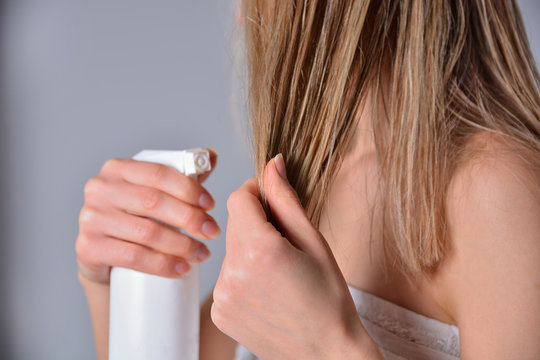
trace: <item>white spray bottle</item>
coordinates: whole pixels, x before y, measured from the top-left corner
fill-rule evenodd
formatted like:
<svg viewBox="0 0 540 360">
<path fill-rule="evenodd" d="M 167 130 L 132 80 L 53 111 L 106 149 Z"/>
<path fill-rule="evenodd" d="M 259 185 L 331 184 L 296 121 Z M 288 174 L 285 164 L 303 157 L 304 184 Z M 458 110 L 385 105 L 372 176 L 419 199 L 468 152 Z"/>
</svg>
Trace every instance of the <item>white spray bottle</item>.
<svg viewBox="0 0 540 360">
<path fill-rule="evenodd" d="M 115 266 L 111 271 L 110 288 L 109 360 L 181 360 L 198 360 L 199 342 L 199 264 L 190 262 L 191 270 L 186 276 L 174 279 L 161 277 Z M 134 156 L 135 160 L 155 162 L 170 166 L 182 173 L 195 179 L 197 175 L 209 171 L 211 166 L 208 151 L 200 148 L 182 151 L 165 151 L 145 150 Z"/>
</svg>

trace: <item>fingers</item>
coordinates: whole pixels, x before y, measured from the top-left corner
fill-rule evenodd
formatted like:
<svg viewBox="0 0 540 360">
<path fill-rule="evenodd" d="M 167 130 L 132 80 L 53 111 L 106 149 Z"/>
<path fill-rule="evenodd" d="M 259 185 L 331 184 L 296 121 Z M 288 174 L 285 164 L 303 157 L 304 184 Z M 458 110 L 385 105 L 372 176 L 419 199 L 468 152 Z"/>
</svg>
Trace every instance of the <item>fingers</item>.
<svg viewBox="0 0 540 360">
<path fill-rule="evenodd" d="M 118 175 L 125 181 L 130 183 L 154 188 L 159 190 L 192 205 L 208 210 L 214 207 L 214 201 L 210 194 L 195 180 L 166 165 L 129 159 L 111 159 L 104 164 L 102 171 L 105 176 L 113 177 Z M 204 175 L 209 176 L 210 172 Z M 216 158 L 214 154 L 214 164 Z"/>
<path fill-rule="evenodd" d="M 196 181 L 165 165 L 128 159 L 111 159 L 105 163 L 98 175 L 88 181 L 84 189 L 85 201 L 79 219 L 80 230 L 75 245 L 80 272 L 87 278 L 100 283 L 108 283 L 110 266 L 121 266 L 144 272 L 170 277 L 190 271 L 187 261 L 194 262 L 208 258 L 209 252 L 206 246 L 187 235 L 180 232 L 177 228 L 181 228 L 191 235 L 203 239 L 213 239 L 221 232 L 214 219 L 205 212 L 214 207 L 212 196 L 199 184 L 209 176 L 210 172 L 201 175 Z M 217 153 L 209 148 L 211 166 L 214 168 L 217 160 Z"/>
<path fill-rule="evenodd" d="M 266 214 L 259 199 L 259 190 L 256 178 L 252 178 L 244 183 L 239 189 L 231 194 L 227 202 L 227 206 L 229 213 L 226 242 L 226 247 L 227 253 L 233 258 L 241 257 L 245 259 L 240 262 L 251 263 L 256 267 L 263 263 L 272 262 L 276 254 L 294 249 L 290 243 L 282 237 L 281 233 L 267 220 Z"/>
<path fill-rule="evenodd" d="M 259 189 L 256 179 L 250 179 L 229 197 L 227 204 L 229 212 L 229 222 L 227 236 L 227 248 L 242 247 L 253 253 L 261 252 L 266 255 L 270 250 L 281 249 L 284 241 L 303 251 L 324 256 L 327 252 L 327 248 L 320 234 L 308 218 L 294 190 L 287 181 L 282 157 L 277 157 L 268 162 L 264 175 L 264 183 L 265 195 L 279 230 L 272 227 L 267 218 L 259 199 Z M 282 167 L 281 175 L 277 165 Z M 281 236 L 274 236 L 277 232 Z M 246 232 L 249 236 L 241 234 Z"/>
<path fill-rule="evenodd" d="M 123 182 L 115 182 L 103 187 L 100 191 L 102 197 L 115 207 L 124 211 L 130 214 L 141 216 L 154 218 L 172 226 L 181 228 L 193 236 L 205 239 L 211 239 L 216 237 L 220 231 L 218 226 L 213 218 L 200 208 L 193 206 L 157 189 Z"/>
<path fill-rule="evenodd" d="M 172 278 L 184 275 L 189 272 L 190 267 L 186 260 L 166 254 L 160 253 L 141 245 L 109 237 L 100 237 L 90 238 L 79 235 L 76 248 L 77 255 L 80 261 L 84 263 L 85 269 L 93 267 L 98 268 L 101 266 L 117 266 L 127 268 L 146 273 Z"/>
<path fill-rule="evenodd" d="M 300 202 L 296 193 L 286 178 L 283 156 L 279 155 L 268 162 L 264 174 L 264 184 L 265 194 L 273 216 L 277 223 L 282 234 L 297 247 L 305 251 L 309 249 L 313 250 L 320 248 L 320 235 L 317 229 L 313 226 Z"/>
<path fill-rule="evenodd" d="M 251 178 L 244 183 L 241 187 L 230 195 L 227 201 L 227 207 L 230 217 L 234 217 L 234 219 L 242 224 L 245 224 L 249 229 L 267 223 L 266 215 L 259 199 L 259 190 L 256 178 Z"/>
<path fill-rule="evenodd" d="M 195 240 L 171 227 L 153 220 L 132 215 L 120 211 L 116 211 L 106 214 L 86 208 L 82 212 L 80 218 L 81 229 L 86 232 L 88 227 L 88 233 L 92 233 L 92 227 L 102 229 L 104 235 L 115 238 L 124 240 L 146 246 L 156 251 L 174 256 L 181 257 L 189 261 L 203 261 L 209 257 L 210 253 L 207 247 L 203 244 Z"/>
</svg>

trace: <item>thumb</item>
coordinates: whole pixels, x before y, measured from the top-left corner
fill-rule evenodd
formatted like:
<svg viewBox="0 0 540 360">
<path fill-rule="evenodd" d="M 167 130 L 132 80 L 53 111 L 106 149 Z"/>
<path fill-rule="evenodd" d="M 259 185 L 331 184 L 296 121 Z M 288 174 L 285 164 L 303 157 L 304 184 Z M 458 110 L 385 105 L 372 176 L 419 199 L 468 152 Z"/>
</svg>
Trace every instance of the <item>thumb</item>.
<svg viewBox="0 0 540 360">
<path fill-rule="evenodd" d="M 279 154 L 276 157 L 269 161 L 266 167 L 264 175 L 264 191 L 273 217 L 279 227 L 280 233 L 297 247 L 304 251 L 309 250 L 314 248 L 315 243 L 320 236 L 318 230 L 313 226 L 300 202 L 298 197 L 295 191 L 289 183 L 286 176 L 286 170 L 283 155 Z"/>
</svg>

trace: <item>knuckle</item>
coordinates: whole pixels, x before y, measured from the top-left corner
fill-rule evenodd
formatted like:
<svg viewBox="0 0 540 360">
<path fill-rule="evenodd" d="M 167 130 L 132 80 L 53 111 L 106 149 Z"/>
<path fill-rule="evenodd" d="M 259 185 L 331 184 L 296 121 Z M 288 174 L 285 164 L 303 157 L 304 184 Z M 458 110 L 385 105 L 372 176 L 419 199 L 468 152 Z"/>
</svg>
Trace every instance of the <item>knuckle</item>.
<svg viewBox="0 0 540 360">
<path fill-rule="evenodd" d="M 161 202 L 161 197 L 160 193 L 156 190 L 152 189 L 144 190 L 141 196 L 141 204 L 143 208 L 149 210 L 153 210 L 157 208 Z"/>
<path fill-rule="evenodd" d="M 227 311 L 223 311 L 221 307 L 214 299 L 214 303 L 212 305 L 210 314 L 211 318 L 212 321 L 219 330 L 225 333 L 227 333 L 226 327 L 227 322 L 224 315 Z"/>
<path fill-rule="evenodd" d="M 104 181 L 101 178 L 97 177 L 93 177 L 87 181 L 84 187 L 84 193 L 85 199 L 87 199 L 93 196 L 98 193 L 102 190 Z"/>
<path fill-rule="evenodd" d="M 137 239 L 142 243 L 148 244 L 154 241 L 158 236 L 160 230 L 159 226 L 156 222 L 149 220 L 145 221 L 142 221 L 135 226 L 135 231 Z"/>
<path fill-rule="evenodd" d="M 187 207 L 182 217 L 182 221 L 184 225 L 193 224 L 197 221 L 200 216 L 199 212 L 194 208 L 192 207 Z"/>
<path fill-rule="evenodd" d="M 256 245 L 253 245 L 246 249 L 246 256 L 247 264 L 249 264 L 253 266 L 257 266 L 262 264 L 266 264 L 268 261 L 268 254 L 264 251 L 262 251 L 261 247 Z"/>
<path fill-rule="evenodd" d="M 216 284 L 215 289 L 214 287 L 213 295 L 214 303 L 220 304 L 220 306 L 224 306 L 226 304 L 230 303 L 230 296 L 228 290 L 227 292 L 227 287 L 223 287 L 223 282 Z"/>
<path fill-rule="evenodd" d="M 192 185 L 191 179 L 185 175 L 181 175 L 180 179 L 183 179 L 179 181 L 178 182 L 179 185 L 177 189 L 178 195 L 178 197 L 182 199 L 188 199 L 190 196 L 190 194 L 194 194 L 197 192 L 196 191 Z"/>
<path fill-rule="evenodd" d="M 233 212 L 239 205 L 242 201 L 243 196 L 241 192 L 237 191 L 233 192 L 227 199 L 227 208 L 229 212 Z"/>
<path fill-rule="evenodd" d="M 195 242 L 190 239 L 186 237 L 178 241 L 178 251 L 185 256 L 194 256 L 197 247 Z"/>
<path fill-rule="evenodd" d="M 106 161 L 102 167 L 101 172 L 103 173 L 116 172 L 120 166 L 121 160 L 117 158 L 111 158 Z"/>
<path fill-rule="evenodd" d="M 266 237 L 258 239 L 256 234 L 255 237 L 248 247 L 246 247 L 246 264 L 254 269 L 269 268 L 276 266 L 280 259 L 285 247 L 280 239 Z"/>
<path fill-rule="evenodd" d="M 126 247 L 123 251 L 121 255 L 125 264 L 131 267 L 137 265 L 141 262 L 142 258 L 141 254 L 136 248 L 130 247 Z"/>
<path fill-rule="evenodd" d="M 88 225 L 93 223 L 95 221 L 97 214 L 97 212 L 93 209 L 87 206 L 83 206 L 81 209 L 79 216 L 79 226 L 80 228 L 84 228 Z"/>
<path fill-rule="evenodd" d="M 77 237 L 75 244 L 75 250 L 77 258 L 78 258 L 85 262 L 91 262 L 92 258 L 91 253 L 91 248 L 92 244 L 91 243 L 91 239 L 87 236 L 83 234 L 79 234 Z"/>
<path fill-rule="evenodd" d="M 86 253 L 86 245 L 87 239 L 86 241 L 86 236 L 79 234 L 77 237 L 75 244 L 75 250 L 77 257 L 82 258 Z"/>
<path fill-rule="evenodd" d="M 152 164 L 149 181 L 150 181 L 150 183 L 154 185 L 158 185 L 162 183 L 166 177 L 166 175 L 168 171 L 168 167 L 164 165 L 160 164 Z"/>
<path fill-rule="evenodd" d="M 232 271 L 226 271 L 223 275 L 223 281 L 225 296 L 225 300 L 229 303 L 233 303 L 235 294 L 245 294 L 244 283 L 243 279 L 236 270 L 235 272 Z"/>
<path fill-rule="evenodd" d="M 165 255 L 161 254 L 157 256 L 155 263 L 155 269 L 156 274 L 165 275 L 169 274 L 171 268 L 169 260 L 167 256 Z"/>
</svg>

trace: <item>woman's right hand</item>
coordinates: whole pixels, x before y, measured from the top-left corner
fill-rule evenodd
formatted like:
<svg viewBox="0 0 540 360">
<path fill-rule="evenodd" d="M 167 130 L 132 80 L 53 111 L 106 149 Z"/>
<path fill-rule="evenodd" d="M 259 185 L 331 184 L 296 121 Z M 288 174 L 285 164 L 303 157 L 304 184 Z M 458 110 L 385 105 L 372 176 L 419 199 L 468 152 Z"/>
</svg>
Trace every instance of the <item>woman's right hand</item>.
<svg viewBox="0 0 540 360">
<path fill-rule="evenodd" d="M 209 240 L 216 237 L 220 231 L 216 221 L 206 212 L 214 207 L 212 196 L 200 185 L 211 173 L 200 175 L 196 181 L 165 165 L 128 159 L 111 159 L 104 164 L 99 174 L 87 182 L 84 191 L 85 200 L 79 216 L 79 232 L 75 246 L 79 271 L 79 277 L 95 283 L 108 284 L 110 279 L 110 270 L 112 266 L 119 266 L 166 277 L 179 277 L 190 271 L 188 262 L 202 262 L 210 255 L 207 247 L 192 237 Z M 218 154 L 209 150 L 213 170 Z M 183 229 L 187 234 L 180 233 L 177 228 Z"/>
</svg>

